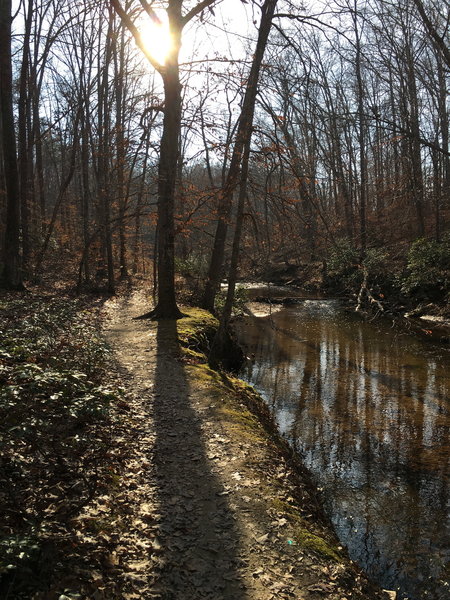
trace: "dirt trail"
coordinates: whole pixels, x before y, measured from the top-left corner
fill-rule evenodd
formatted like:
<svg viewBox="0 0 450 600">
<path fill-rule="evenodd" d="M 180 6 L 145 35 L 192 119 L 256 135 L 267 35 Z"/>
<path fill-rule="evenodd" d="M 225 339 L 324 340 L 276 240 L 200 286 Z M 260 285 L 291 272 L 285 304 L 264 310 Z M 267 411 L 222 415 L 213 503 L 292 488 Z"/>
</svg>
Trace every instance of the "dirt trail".
<svg viewBox="0 0 450 600">
<path fill-rule="evenodd" d="M 175 322 L 154 323 L 132 319 L 148 309 L 144 296 L 137 293 L 129 297 L 113 299 L 106 304 L 105 335 L 116 352 L 122 384 L 126 390 L 126 424 L 116 443 L 116 452 L 125 454 L 124 474 L 118 487 L 115 500 L 122 513 L 122 531 L 110 556 L 111 567 L 122 580 L 121 597 L 168 600 L 263 600 L 286 599 L 309 600 L 323 598 L 338 600 L 384 598 L 372 588 L 345 557 L 328 541 L 322 541 L 323 526 L 312 523 L 307 492 L 263 429 L 232 392 L 204 364 L 201 368 L 185 362 L 177 345 Z M 310 518 L 310 531 L 299 528 Z M 305 506 L 298 505 L 303 493 Z M 334 541 L 328 530 L 324 535 Z"/>
</svg>

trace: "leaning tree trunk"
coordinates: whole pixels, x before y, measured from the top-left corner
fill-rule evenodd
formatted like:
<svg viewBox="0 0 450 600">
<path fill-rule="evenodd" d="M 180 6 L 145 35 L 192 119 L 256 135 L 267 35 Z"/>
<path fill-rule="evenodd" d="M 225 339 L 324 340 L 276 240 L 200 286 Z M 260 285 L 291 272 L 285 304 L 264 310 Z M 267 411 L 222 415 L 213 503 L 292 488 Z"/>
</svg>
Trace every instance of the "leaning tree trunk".
<svg viewBox="0 0 450 600">
<path fill-rule="evenodd" d="M 244 218 L 244 211 L 247 195 L 248 169 L 250 149 L 250 137 L 244 148 L 242 164 L 241 177 L 237 207 L 236 224 L 234 233 L 230 266 L 228 277 L 228 287 L 224 307 L 220 319 L 219 327 L 213 341 L 208 359 L 210 365 L 214 368 L 222 364 L 226 367 L 232 369 L 240 366 L 235 363 L 240 361 L 241 356 L 235 356 L 236 350 L 229 344 L 232 344 L 229 327 L 233 306 L 238 273 L 240 250 L 242 233 Z"/>
<path fill-rule="evenodd" d="M 214 308 L 215 298 L 219 288 L 222 275 L 228 224 L 231 214 L 233 193 L 239 183 L 240 169 L 244 148 L 252 133 L 254 111 L 261 65 L 272 23 L 273 16 L 277 0 L 264 0 L 257 42 L 243 103 L 237 131 L 236 138 L 227 178 L 219 203 L 219 216 L 206 284 L 202 302 L 203 307 L 213 312 Z"/>
</svg>

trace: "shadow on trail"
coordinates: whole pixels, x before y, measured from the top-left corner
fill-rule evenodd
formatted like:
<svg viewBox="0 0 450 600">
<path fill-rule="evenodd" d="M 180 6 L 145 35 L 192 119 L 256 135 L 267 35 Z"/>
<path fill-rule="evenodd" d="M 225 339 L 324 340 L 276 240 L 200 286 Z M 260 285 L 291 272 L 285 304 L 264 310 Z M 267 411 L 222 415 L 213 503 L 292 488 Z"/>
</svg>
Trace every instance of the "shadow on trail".
<svg viewBox="0 0 450 600">
<path fill-rule="evenodd" d="M 239 535 L 223 489 L 211 469 L 206 454 L 199 419 L 191 405 L 189 389 L 182 363 L 173 358 L 179 354 L 176 321 L 159 321 L 157 336 L 158 353 L 154 387 L 155 397 L 154 415 L 156 432 L 155 459 L 160 509 L 160 577 L 153 590 L 161 600 L 243 600 L 247 598 L 238 574 L 239 561 L 238 556 Z"/>
</svg>

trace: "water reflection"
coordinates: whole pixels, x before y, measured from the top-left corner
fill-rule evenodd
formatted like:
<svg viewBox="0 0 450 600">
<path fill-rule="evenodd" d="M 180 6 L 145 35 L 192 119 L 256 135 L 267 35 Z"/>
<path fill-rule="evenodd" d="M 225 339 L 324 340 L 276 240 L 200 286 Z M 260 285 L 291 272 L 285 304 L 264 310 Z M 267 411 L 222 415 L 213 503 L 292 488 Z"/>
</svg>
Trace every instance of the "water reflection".
<svg viewBox="0 0 450 600">
<path fill-rule="evenodd" d="M 450 598 L 450 523 L 449 461 L 450 391 L 449 355 L 447 351 L 427 344 L 420 340 L 382 325 L 365 323 L 341 310 L 335 301 L 307 301 L 294 308 L 284 309 L 268 318 L 246 319 L 238 327 L 252 359 L 247 361 L 241 375 L 258 389 L 275 413 L 281 430 L 292 442 L 324 491 L 326 504 L 340 538 L 348 546 L 351 557 L 359 562 L 383 587 L 400 590 L 399 598 L 443 600 Z"/>
</svg>

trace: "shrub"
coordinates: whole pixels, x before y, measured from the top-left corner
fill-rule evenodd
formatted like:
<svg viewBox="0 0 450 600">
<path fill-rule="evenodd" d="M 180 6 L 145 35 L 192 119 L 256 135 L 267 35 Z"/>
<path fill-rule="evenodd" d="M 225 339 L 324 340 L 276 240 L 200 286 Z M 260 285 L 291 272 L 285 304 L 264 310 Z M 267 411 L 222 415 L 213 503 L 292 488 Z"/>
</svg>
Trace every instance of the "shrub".
<svg viewBox="0 0 450 600">
<path fill-rule="evenodd" d="M 372 283 L 380 281 L 386 277 L 386 260 L 387 256 L 381 249 L 375 248 L 368 248 L 362 261 L 360 257 L 360 250 L 354 246 L 348 238 L 341 238 L 336 244 L 330 253 L 328 261 L 328 276 L 332 285 L 350 291 L 355 291 L 359 289 L 364 277 L 364 272 L 367 272 L 369 278 Z"/>
<path fill-rule="evenodd" d="M 446 234 L 441 241 L 431 240 L 420 238 L 414 241 L 409 249 L 407 261 L 407 269 L 402 284 L 402 291 L 409 294 L 414 293 L 422 293 L 437 299 L 447 296 L 450 292 L 450 234 Z"/>
<path fill-rule="evenodd" d="M 34 577 L 29 563 L 39 562 L 42 547 L 49 547 L 52 528 L 58 533 L 61 522 L 75 514 L 93 495 L 99 484 L 99 463 L 109 442 L 108 424 L 110 402 L 118 397 L 118 393 L 103 385 L 109 361 L 109 350 L 99 333 L 94 313 L 84 309 L 79 302 L 70 300 L 32 299 L 28 297 L 0 303 L 0 480 L 0 503 L 3 519 L 0 529 L 0 597 L 10 577 L 25 584 Z"/>
<path fill-rule="evenodd" d="M 346 282 L 353 282 L 358 277 L 357 268 L 359 261 L 359 253 L 348 238 L 342 238 L 336 242 L 330 253 L 328 260 L 328 275 L 333 279 L 339 279 Z"/>
<path fill-rule="evenodd" d="M 205 277 L 207 273 L 208 269 L 208 263 L 206 255 L 191 254 L 186 258 L 175 258 L 175 268 L 177 272 L 186 277 Z"/>
</svg>

